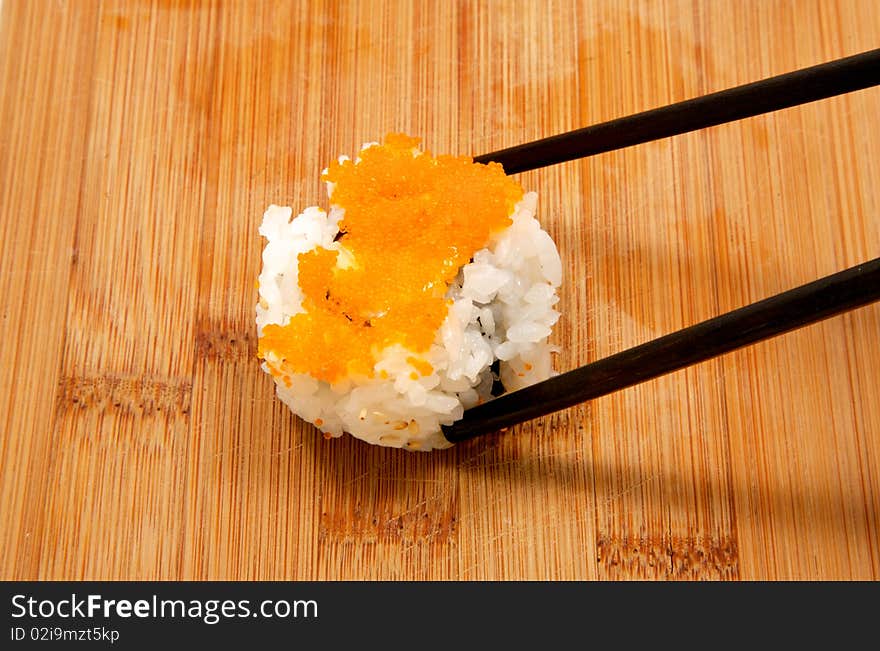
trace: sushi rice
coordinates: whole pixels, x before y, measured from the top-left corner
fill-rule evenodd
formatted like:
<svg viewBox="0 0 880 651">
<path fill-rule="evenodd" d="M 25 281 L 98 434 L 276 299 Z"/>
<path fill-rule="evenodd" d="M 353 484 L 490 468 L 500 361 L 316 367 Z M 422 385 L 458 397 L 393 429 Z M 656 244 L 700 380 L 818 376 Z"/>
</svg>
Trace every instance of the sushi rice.
<svg viewBox="0 0 880 651">
<path fill-rule="evenodd" d="M 398 343 L 384 348 L 376 357 L 372 377 L 347 377 L 331 384 L 305 373 L 274 374 L 278 397 L 299 417 L 315 425 L 329 437 L 339 437 L 345 432 L 372 444 L 426 451 L 451 446 L 439 429 L 462 417 L 464 410 L 492 398 L 493 385 L 500 379 L 506 393 L 552 376 L 550 333 L 560 314 L 554 309 L 562 276 L 560 256 L 552 239 L 535 218 L 537 193 L 527 192 L 515 206 L 510 227 L 495 233 L 460 271 L 445 293 L 449 301 L 448 313 L 428 350 L 415 354 Z M 345 210 L 332 204 L 333 183 L 327 183 L 331 204 L 330 212 L 311 206 L 294 218 L 292 208 L 272 205 L 265 212 L 259 232 L 267 241 L 262 257 L 256 320 L 260 336 L 268 324 L 286 325 L 293 315 L 304 311 L 302 291 L 298 283 L 298 255 L 317 249 L 342 250 L 336 239 Z M 271 363 L 282 363 L 269 350 L 261 367 L 271 373 Z M 418 360 L 429 361 L 428 374 Z"/>
</svg>

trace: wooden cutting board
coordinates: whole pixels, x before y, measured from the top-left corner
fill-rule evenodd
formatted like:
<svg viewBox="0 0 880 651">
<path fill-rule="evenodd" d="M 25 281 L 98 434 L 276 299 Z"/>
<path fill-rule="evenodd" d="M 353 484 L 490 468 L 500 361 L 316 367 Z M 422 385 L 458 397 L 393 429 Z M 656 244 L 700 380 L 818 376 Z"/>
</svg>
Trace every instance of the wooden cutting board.
<svg viewBox="0 0 880 651">
<path fill-rule="evenodd" d="M 327 205 L 317 175 L 330 160 L 392 130 L 415 134 L 434 152 L 477 154 L 877 47 L 880 19 L 874 0 L 589 2 L 131 2 L 2 0 L 0 10 L 0 269 L 0 579 L 880 579 L 880 305 L 872 306 L 450 451 L 422 454 L 372 447 L 348 437 L 328 441 L 286 411 L 255 359 L 254 288 L 263 244 L 256 230 L 266 205 Z M 560 246 L 565 270 L 557 368 L 570 368 L 880 255 L 880 90 L 875 89 L 519 176 L 526 188 L 539 191 L 540 218 Z"/>
</svg>

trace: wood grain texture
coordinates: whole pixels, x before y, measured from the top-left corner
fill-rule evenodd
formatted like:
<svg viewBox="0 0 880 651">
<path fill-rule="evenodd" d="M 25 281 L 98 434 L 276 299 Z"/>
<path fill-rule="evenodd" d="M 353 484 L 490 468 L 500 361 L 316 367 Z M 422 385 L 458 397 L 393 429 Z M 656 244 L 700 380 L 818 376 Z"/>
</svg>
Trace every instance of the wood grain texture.
<svg viewBox="0 0 880 651">
<path fill-rule="evenodd" d="M 328 441 L 287 412 L 255 360 L 254 289 L 262 245 L 256 229 L 265 206 L 326 204 L 317 174 L 333 158 L 393 130 L 419 135 L 431 151 L 477 154 L 877 47 L 880 17 L 873 0 L 553 2 L 152 2 L 3 0 L 0 6 L 0 297 L 0 579 L 880 579 L 880 306 L 872 306 L 447 452 L 421 454 L 371 447 L 350 438 Z M 875 89 L 525 174 L 522 184 L 539 192 L 539 217 L 561 247 L 565 270 L 557 366 L 562 371 L 879 255 L 880 93 Z"/>
</svg>

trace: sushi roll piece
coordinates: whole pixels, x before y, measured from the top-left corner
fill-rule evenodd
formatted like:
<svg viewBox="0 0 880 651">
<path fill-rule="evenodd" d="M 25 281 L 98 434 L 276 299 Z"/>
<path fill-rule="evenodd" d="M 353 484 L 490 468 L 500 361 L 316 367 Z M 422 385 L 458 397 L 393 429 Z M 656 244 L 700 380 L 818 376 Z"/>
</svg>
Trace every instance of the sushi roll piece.
<svg viewBox="0 0 880 651">
<path fill-rule="evenodd" d="M 323 172 L 331 209 L 310 207 L 294 218 L 291 207 L 268 206 L 258 232 L 266 238 L 256 314 L 262 368 L 274 377 L 278 397 L 296 414 L 322 431 L 327 438 L 350 434 L 369 443 L 420 450 L 449 447 L 440 426 L 454 423 L 467 408 L 552 375 L 550 333 L 560 314 L 554 309 L 563 270 L 555 244 L 535 218 L 537 194 L 526 191 L 497 164 L 475 164 L 470 157 L 434 156 L 418 149 L 418 139 L 390 133 L 382 144 L 366 144 L 355 161 L 342 157 Z"/>
</svg>

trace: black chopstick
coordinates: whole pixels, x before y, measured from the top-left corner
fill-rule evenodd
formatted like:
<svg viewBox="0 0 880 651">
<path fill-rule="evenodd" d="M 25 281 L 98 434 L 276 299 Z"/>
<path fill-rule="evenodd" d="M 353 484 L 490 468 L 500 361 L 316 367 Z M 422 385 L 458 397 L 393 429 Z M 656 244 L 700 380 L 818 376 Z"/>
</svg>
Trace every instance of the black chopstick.
<svg viewBox="0 0 880 651">
<path fill-rule="evenodd" d="M 880 257 L 873 260 L 683 329 L 528 387 L 506 394 L 466 411 L 462 419 L 441 429 L 450 442 L 457 442 L 515 425 L 660 376 L 760 341 L 880 300 Z"/>
<path fill-rule="evenodd" d="M 517 173 L 676 135 L 866 88 L 880 84 L 880 48 L 870 51 L 636 114 L 475 157 L 474 161 L 480 163 L 497 162 L 502 164 L 507 174 Z"/>
</svg>

